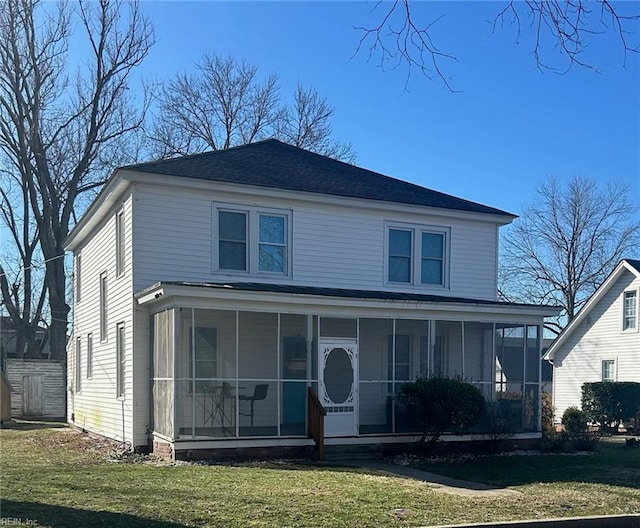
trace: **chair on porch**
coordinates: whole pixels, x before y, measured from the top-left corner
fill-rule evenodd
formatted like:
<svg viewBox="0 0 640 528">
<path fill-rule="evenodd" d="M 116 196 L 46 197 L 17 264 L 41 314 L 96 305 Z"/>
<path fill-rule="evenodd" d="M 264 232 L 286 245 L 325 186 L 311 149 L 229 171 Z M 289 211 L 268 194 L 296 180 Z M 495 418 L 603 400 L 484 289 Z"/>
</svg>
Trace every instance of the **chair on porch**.
<svg viewBox="0 0 640 528">
<path fill-rule="evenodd" d="M 254 425 L 254 406 L 256 401 L 264 400 L 266 399 L 269 385 L 267 384 L 257 384 L 254 389 L 253 395 L 239 395 L 238 398 L 241 401 L 250 401 L 250 422 L 252 428 Z"/>
</svg>

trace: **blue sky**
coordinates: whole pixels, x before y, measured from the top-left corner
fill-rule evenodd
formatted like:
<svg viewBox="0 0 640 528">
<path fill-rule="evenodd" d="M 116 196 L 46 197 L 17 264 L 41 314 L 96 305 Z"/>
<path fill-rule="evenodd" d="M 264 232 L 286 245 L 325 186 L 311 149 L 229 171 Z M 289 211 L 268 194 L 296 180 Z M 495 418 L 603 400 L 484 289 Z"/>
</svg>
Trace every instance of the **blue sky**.
<svg viewBox="0 0 640 528">
<path fill-rule="evenodd" d="M 518 214 L 533 195 L 534 188 L 552 173 L 563 180 L 580 173 L 602 182 L 616 178 L 630 182 L 634 199 L 640 204 L 640 54 L 627 56 L 625 69 L 622 51 L 610 34 L 595 36 L 587 58 L 599 66 L 601 75 L 578 67 L 566 75 L 537 71 L 532 54 L 531 33 L 523 33 L 519 43 L 513 27 L 491 33 L 490 21 L 504 4 L 500 2 L 425 2 L 413 4 L 416 20 L 428 23 L 441 15 L 432 32 L 439 46 L 459 59 L 443 65 L 458 93 L 451 93 L 438 81 L 427 81 L 415 70 L 405 90 L 406 68 L 384 71 L 378 67 L 378 55 L 368 60 L 366 50 L 353 57 L 360 35 L 352 26 L 369 24 L 378 19 L 386 5 L 371 13 L 377 2 L 145 2 L 141 6 L 154 25 L 157 41 L 145 63 L 141 73 L 161 80 L 189 69 L 206 51 L 229 55 L 257 65 L 262 74 L 278 73 L 285 96 L 299 83 L 317 88 L 335 108 L 334 137 L 352 143 L 360 166 Z"/>
</svg>

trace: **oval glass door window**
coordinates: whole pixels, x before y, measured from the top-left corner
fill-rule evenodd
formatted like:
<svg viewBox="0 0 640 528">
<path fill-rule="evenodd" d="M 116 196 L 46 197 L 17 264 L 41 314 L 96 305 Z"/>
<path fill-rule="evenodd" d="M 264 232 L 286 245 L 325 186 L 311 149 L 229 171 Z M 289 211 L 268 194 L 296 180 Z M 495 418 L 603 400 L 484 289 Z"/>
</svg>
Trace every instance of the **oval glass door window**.
<svg viewBox="0 0 640 528">
<path fill-rule="evenodd" d="M 345 403 L 351 394 L 354 375 L 353 368 L 349 354 L 342 348 L 334 348 L 329 353 L 325 361 L 324 374 L 324 384 L 327 395 L 333 403 L 337 405 Z"/>
</svg>

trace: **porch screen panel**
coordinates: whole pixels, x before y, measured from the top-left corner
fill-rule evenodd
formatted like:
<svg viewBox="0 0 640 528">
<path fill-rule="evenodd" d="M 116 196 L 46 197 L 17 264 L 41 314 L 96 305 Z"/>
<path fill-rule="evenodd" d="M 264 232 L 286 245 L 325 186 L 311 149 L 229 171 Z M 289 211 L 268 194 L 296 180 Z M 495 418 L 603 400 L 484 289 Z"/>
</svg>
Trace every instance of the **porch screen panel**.
<svg viewBox="0 0 640 528">
<path fill-rule="evenodd" d="M 243 379 L 266 380 L 273 380 L 277 378 L 278 354 L 278 315 L 273 313 L 239 312 L 238 345 L 238 360 L 239 378 Z"/>
<path fill-rule="evenodd" d="M 518 431 L 522 430 L 523 422 L 523 408 L 525 340 L 525 327 L 522 325 L 496 324 L 495 345 L 496 349 L 495 380 L 496 397 L 501 403 L 502 418 L 513 428 Z"/>
<path fill-rule="evenodd" d="M 395 327 L 396 340 L 395 361 L 395 381 L 404 381 L 413 380 L 420 375 L 427 375 L 426 369 L 428 362 L 425 356 L 427 349 L 429 330 L 429 326 L 428 321 L 420 320 L 407 320 L 397 319 Z M 392 363 L 389 359 L 388 363 Z"/>
<path fill-rule="evenodd" d="M 153 342 L 152 346 L 153 354 L 153 374 L 152 395 L 153 417 L 153 430 L 169 438 L 174 438 L 174 425 L 173 421 L 174 405 L 173 361 L 174 355 L 174 310 L 167 310 L 153 315 L 152 322 Z"/>
<path fill-rule="evenodd" d="M 236 311 L 180 308 L 181 319 L 177 326 L 181 332 L 177 340 L 179 348 L 176 359 L 176 408 L 177 432 L 181 438 L 211 438 L 235 436 L 235 401 L 234 388 L 236 384 Z"/>
<path fill-rule="evenodd" d="M 525 377 L 525 381 L 531 383 L 536 383 L 539 381 L 539 377 L 541 358 L 539 348 L 538 326 L 527 326 L 526 343 L 526 354 Z"/>
<path fill-rule="evenodd" d="M 369 319 L 361 318 L 359 323 L 359 434 L 376 434 L 392 432 L 392 414 L 393 396 L 392 380 L 389 376 L 388 355 L 388 337 L 393 334 L 393 319 Z"/>
<path fill-rule="evenodd" d="M 463 376 L 463 359 L 462 348 L 463 344 L 462 335 L 462 322 L 456 321 L 436 321 L 435 326 L 435 330 L 433 356 L 431 375 L 441 377 L 456 377 Z"/>
<path fill-rule="evenodd" d="M 464 376 L 466 380 L 477 384 L 482 383 L 492 384 L 493 364 L 493 323 L 464 322 Z"/>
<path fill-rule="evenodd" d="M 312 364 L 317 356 L 313 355 L 313 316 L 294 314 L 280 314 L 280 350 L 281 356 L 280 363 L 281 375 L 280 396 L 281 400 L 280 415 L 280 430 L 282 436 L 295 435 L 306 435 L 306 401 L 307 383 L 313 381 Z"/>
<path fill-rule="evenodd" d="M 340 318 L 320 317 L 320 337 L 352 338 L 353 339 L 357 337 L 357 319 L 351 318 Z"/>
</svg>

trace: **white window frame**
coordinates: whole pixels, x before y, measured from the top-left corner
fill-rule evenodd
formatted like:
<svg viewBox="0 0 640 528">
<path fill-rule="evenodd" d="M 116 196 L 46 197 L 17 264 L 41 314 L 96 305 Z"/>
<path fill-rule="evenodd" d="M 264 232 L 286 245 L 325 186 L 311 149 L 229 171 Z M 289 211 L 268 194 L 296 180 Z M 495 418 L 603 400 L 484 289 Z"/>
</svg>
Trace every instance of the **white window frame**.
<svg viewBox="0 0 640 528">
<path fill-rule="evenodd" d="M 122 209 L 115 214 L 115 248 L 116 258 L 115 256 L 116 264 L 116 278 L 120 277 L 125 273 L 125 221 L 124 210 Z"/>
<path fill-rule="evenodd" d="M 81 348 L 82 337 L 76 337 L 75 352 L 75 393 L 80 393 L 82 386 L 81 362 L 82 346 Z"/>
<path fill-rule="evenodd" d="M 108 338 L 108 294 L 107 271 L 101 273 L 99 277 L 99 318 L 100 338 L 100 342 L 106 342 Z"/>
<path fill-rule="evenodd" d="M 77 253 L 75 260 L 75 286 L 76 290 L 75 295 L 75 302 L 80 304 L 81 300 L 81 285 L 82 287 L 81 280 L 82 280 L 81 275 L 81 263 L 82 257 L 81 253 Z"/>
<path fill-rule="evenodd" d="M 248 276 L 253 275 L 271 277 L 292 278 L 292 225 L 293 214 L 291 210 L 252 206 L 243 206 L 238 204 L 214 203 L 212 211 L 213 253 L 213 272 L 218 274 Z M 242 213 L 246 215 L 247 221 L 246 246 L 246 263 L 245 270 L 220 269 L 219 260 L 219 212 Z M 285 238 L 284 249 L 285 255 L 283 272 L 263 271 L 259 270 L 259 248 L 260 244 L 259 233 L 259 220 L 262 215 L 284 217 Z"/>
<path fill-rule="evenodd" d="M 638 332 L 639 322 L 639 309 L 640 311 L 638 289 L 631 289 L 623 291 L 622 300 L 622 328 L 623 332 Z M 634 326 L 628 325 L 630 317 L 627 314 L 627 296 L 633 296 L 634 300 L 634 306 L 635 312 L 631 319 Z"/>
<path fill-rule="evenodd" d="M 120 321 L 116 326 L 116 398 L 123 399 L 125 395 L 125 348 L 126 344 L 125 323 Z"/>
<path fill-rule="evenodd" d="M 93 333 L 89 333 L 87 336 L 87 345 L 86 368 L 86 375 L 87 379 L 92 379 L 93 375 Z"/>
<path fill-rule="evenodd" d="M 450 288 L 449 277 L 450 262 L 451 228 L 442 226 L 425 225 L 402 223 L 387 221 L 384 226 L 384 284 L 391 286 L 412 286 L 427 289 L 441 290 Z M 410 231 L 412 233 L 411 278 L 410 282 L 398 282 L 389 280 L 389 246 L 390 230 Z M 422 252 L 422 233 L 438 234 L 443 236 L 443 280 L 441 284 L 422 283 L 421 276 Z"/>
<path fill-rule="evenodd" d="M 615 359 L 605 359 L 601 361 L 601 382 L 615 382 L 617 379 L 617 363 Z M 605 365 L 610 365 L 612 368 L 613 374 L 612 378 L 605 376 L 606 370 Z"/>
</svg>

